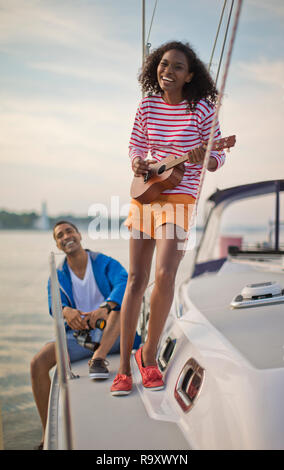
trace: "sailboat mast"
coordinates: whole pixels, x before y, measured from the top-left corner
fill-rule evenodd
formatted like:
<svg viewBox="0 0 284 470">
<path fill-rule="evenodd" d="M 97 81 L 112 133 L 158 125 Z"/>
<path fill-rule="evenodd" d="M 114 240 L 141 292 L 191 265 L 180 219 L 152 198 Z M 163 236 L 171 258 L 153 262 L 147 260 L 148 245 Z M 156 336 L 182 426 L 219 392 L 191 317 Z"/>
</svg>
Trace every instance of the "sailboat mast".
<svg viewBox="0 0 284 470">
<path fill-rule="evenodd" d="M 142 66 L 143 66 L 145 58 L 145 0 L 142 0 Z"/>
<path fill-rule="evenodd" d="M 141 69 L 143 67 L 145 59 L 145 0 L 142 0 L 142 65 Z M 142 98 L 144 98 L 144 93 L 142 90 Z"/>
</svg>

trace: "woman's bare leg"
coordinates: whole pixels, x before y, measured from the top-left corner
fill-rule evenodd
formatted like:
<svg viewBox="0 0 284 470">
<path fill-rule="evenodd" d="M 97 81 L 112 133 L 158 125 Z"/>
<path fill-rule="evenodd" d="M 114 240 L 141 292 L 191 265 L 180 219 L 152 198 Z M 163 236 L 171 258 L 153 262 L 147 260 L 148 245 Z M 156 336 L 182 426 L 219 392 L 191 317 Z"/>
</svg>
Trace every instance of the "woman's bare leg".
<svg viewBox="0 0 284 470">
<path fill-rule="evenodd" d="M 136 237 L 131 237 L 130 242 L 130 250 L 129 271 L 128 280 L 121 308 L 120 355 L 120 361 L 119 374 L 131 375 L 130 361 L 131 353 L 135 336 L 139 314 L 144 293 L 149 280 L 152 260 L 155 246 L 155 239 L 143 239 L 143 233 L 140 238 Z"/>
<path fill-rule="evenodd" d="M 167 238 L 168 223 L 158 228 L 161 231 L 160 238 L 156 240 L 156 260 L 155 283 L 152 293 L 150 303 L 150 313 L 147 339 L 143 347 L 143 358 L 144 366 L 156 365 L 156 358 L 158 343 L 171 307 L 174 295 L 175 283 L 175 279 L 178 267 L 182 259 L 183 251 L 179 249 L 181 244 L 181 238 L 178 238 L 174 231 L 174 238 Z M 185 237 L 185 233 L 181 233 L 178 237 Z"/>
</svg>

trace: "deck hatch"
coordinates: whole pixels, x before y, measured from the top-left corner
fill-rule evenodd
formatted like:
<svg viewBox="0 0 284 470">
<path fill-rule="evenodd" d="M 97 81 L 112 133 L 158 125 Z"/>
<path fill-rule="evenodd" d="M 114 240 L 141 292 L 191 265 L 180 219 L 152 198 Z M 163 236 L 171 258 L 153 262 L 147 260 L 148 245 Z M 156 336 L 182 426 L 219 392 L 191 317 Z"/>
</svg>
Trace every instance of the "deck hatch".
<svg viewBox="0 0 284 470">
<path fill-rule="evenodd" d="M 204 379 L 205 372 L 203 368 L 199 365 L 195 359 L 192 358 L 187 361 L 182 370 L 179 376 L 175 387 L 174 396 L 184 412 L 188 412 L 192 407 L 200 392 Z"/>
<path fill-rule="evenodd" d="M 232 301 L 230 305 L 234 308 L 242 308 L 259 306 L 271 304 L 276 304 L 284 302 L 284 291 L 280 285 L 276 282 L 263 282 L 261 283 L 249 284 L 242 289 L 241 294 L 238 294 Z"/>
<path fill-rule="evenodd" d="M 166 369 L 169 363 L 174 351 L 176 344 L 176 339 L 172 339 L 171 337 L 168 337 L 165 342 L 165 343 L 162 348 L 158 358 L 158 366 L 163 373 Z"/>
</svg>

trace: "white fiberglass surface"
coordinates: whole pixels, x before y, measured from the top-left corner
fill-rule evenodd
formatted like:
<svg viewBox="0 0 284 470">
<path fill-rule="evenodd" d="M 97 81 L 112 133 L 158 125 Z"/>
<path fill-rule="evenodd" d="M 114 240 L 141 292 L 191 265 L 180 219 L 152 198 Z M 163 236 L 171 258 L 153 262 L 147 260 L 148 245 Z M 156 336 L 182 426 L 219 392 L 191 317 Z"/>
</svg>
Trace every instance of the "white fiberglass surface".
<svg viewBox="0 0 284 470">
<path fill-rule="evenodd" d="M 238 309 L 230 308 L 231 301 L 247 284 L 271 281 L 275 281 L 284 287 L 284 274 L 279 271 L 278 273 L 250 268 L 248 271 L 244 270 L 231 272 L 225 271 L 219 275 L 213 274 L 204 275 L 191 280 L 187 292 L 188 297 L 199 312 L 236 348 L 241 352 L 253 366 L 260 369 L 271 368 L 280 368 L 284 367 L 283 354 L 284 304 L 267 305 Z M 190 309 L 187 313 L 187 318 L 190 318 Z"/>
</svg>

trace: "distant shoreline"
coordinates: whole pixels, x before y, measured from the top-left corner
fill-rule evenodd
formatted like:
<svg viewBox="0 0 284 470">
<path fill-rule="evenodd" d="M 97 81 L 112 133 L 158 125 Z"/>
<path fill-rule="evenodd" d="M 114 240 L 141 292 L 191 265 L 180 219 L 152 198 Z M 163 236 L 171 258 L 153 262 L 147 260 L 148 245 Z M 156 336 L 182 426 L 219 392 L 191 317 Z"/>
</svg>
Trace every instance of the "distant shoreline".
<svg viewBox="0 0 284 470">
<path fill-rule="evenodd" d="M 69 214 L 63 214 L 53 217 L 45 215 L 43 224 L 43 215 L 34 212 L 26 213 L 21 213 L 9 212 L 5 210 L 0 210 L 0 230 L 23 230 L 46 231 L 51 230 L 55 223 L 61 220 L 66 220 L 76 225 L 81 230 L 88 230 L 89 225 L 92 221 L 94 217 L 76 216 Z M 112 218 L 105 219 L 102 216 L 101 221 L 110 228 L 115 223 L 120 226 L 124 221 L 126 217 Z"/>
<path fill-rule="evenodd" d="M 265 226 L 253 226 L 243 225 L 245 226 L 235 225 L 237 226 L 232 226 L 224 227 L 224 231 L 233 231 L 233 232 L 242 230 L 248 232 L 254 232 L 267 231 L 267 227 Z M 0 227 L 0 232 L 15 231 L 20 231 L 42 233 L 52 232 L 52 225 L 47 229 L 46 230 L 40 229 L 33 227 Z M 91 219 L 87 224 L 83 226 L 84 225 L 77 224 L 79 230 L 82 231 L 88 231 L 88 226 L 91 221 Z M 202 231 L 204 227 L 198 226 L 196 228 L 197 231 Z M 112 231 L 110 227 L 108 231 Z M 123 223 L 123 219 L 120 223 L 120 224 Z"/>
<path fill-rule="evenodd" d="M 26 213 L 21 213 L 9 212 L 4 210 L 0 210 L 0 231 L 10 231 L 8 230 L 22 231 L 47 232 L 51 231 L 54 224 L 60 220 L 67 220 L 73 223 L 82 231 L 88 231 L 90 223 L 94 220 L 94 217 L 77 216 L 69 214 L 64 214 L 54 217 L 46 216 L 46 223 L 48 224 L 43 227 L 38 223 L 41 221 L 42 215 L 34 212 Z M 226 231 L 246 231 L 250 232 L 255 231 L 267 231 L 269 227 L 261 225 L 231 225 L 223 228 Z M 110 232 L 113 227 L 121 227 L 126 218 L 122 216 L 118 218 L 107 218 L 101 217 L 101 227 L 107 227 Z M 197 226 L 195 230 L 199 231 L 203 230 L 203 226 Z"/>
</svg>

